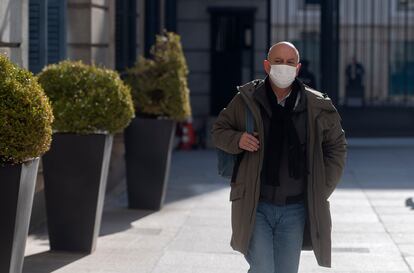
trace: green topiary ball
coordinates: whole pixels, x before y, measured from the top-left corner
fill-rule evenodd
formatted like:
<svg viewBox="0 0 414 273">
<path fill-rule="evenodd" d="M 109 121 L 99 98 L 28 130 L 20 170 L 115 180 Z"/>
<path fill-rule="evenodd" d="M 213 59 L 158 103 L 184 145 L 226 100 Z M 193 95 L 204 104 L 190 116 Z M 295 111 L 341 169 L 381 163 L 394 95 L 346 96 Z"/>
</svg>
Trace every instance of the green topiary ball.
<svg viewBox="0 0 414 273">
<path fill-rule="evenodd" d="M 0 55 L 0 163 L 21 163 L 33 158 L 39 157 L 49 149 L 51 141 L 53 114 L 49 101 L 41 87 L 32 73 L 13 64 L 6 56 Z"/>
<path fill-rule="evenodd" d="M 160 116 L 169 118 L 178 121 L 182 121 L 191 116 L 191 110 L 188 85 L 188 70 L 179 35 L 171 32 L 165 32 L 161 35 L 157 35 L 155 44 L 151 50 L 153 59 L 148 59 L 140 57 L 135 66 L 127 70 L 125 82 L 132 87 L 132 92 L 135 104 L 136 112 L 140 115 L 157 117 Z"/>
<path fill-rule="evenodd" d="M 129 123 L 134 115 L 133 101 L 131 97 L 130 88 L 126 86 L 115 71 L 85 64 L 80 61 L 70 61 L 66 60 L 59 63 L 50 65 L 44 68 L 39 75 L 39 81 L 52 103 L 55 120 L 53 124 L 53 129 L 59 132 L 63 132 L 83 134 L 91 134 L 104 131 L 105 132 L 114 133 L 121 132 Z"/>
</svg>

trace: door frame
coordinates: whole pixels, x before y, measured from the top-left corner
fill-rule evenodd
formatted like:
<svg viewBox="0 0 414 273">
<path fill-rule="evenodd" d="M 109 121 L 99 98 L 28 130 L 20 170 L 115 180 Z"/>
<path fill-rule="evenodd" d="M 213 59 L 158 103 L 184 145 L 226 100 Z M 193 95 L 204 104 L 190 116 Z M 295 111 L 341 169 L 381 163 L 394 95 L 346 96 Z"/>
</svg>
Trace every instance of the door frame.
<svg viewBox="0 0 414 273">
<path fill-rule="evenodd" d="M 213 78 L 213 54 L 214 43 L 213 22 L 213 18 L 218 15 L 229 14 L 243 15 L 248 16 L 252 16 L 252 22 L 251 45 L 251 49 L 250 49 L 252 53 L 250 59 L 250 77 L 253 81 L 256 70 L 255 67 L 255 23 L 256 25 L 255 18 L 255 14 L 257 10 L 257 7 L 231 7 L 227 6 L 223 7 L 214 6 L 212 7 L 208 7 L 207 10 L 210 16 L 209 24 L 210 28 L 210 46 L 209 50 L 210 60 L 209 74 L 210 76 L 210 107 L 209 105 L 210 111 L 210 115 L 212 111 L 212 98 Z M 241 67 L 240 72 L 241 74 Z"/>
</svg>

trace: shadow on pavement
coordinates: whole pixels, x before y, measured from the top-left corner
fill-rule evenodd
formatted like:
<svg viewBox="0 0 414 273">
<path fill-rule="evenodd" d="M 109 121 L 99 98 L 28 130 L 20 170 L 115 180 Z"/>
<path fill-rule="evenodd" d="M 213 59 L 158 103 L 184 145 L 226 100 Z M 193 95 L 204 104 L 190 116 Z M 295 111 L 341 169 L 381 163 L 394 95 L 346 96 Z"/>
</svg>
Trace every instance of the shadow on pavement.
<svg viewBox="0 0 414 273">
<path fill-rule="evenodd" d="M 86 254 L 76 254 L 64 252 L 47 251 L 24 257 L 25 258 L 23 270 L 23 273 L 49 273 L 53 272 L 58 269 L 77 261 L 88 255 Z"/>
<path fill-rule="evenodd" d="M 222 178 L 218 175 L 216 153 L 214 150 L 195 150 L 191 151 L 174 151 L 171 164 L 171 170 L 169 182 L 167 189 L 165 204 L 167 204 L 200 195 L 220 190 L 229 187 L 230 181 L 226 179 Z"/>
<path fill-rule="evenodd" d="M 229 181 L 222 178 L 217 174 L 216 163 L 216 153 L 212 151 L 199 150 L 190 152 L 180 151 L 175 151 L 172 158 L 170 174 L 164 206 L 179 201 L 220 190 L 229 187 Z M 100 237 L 122 232 L 132 228 L 136 228 L 139 232 L 152 235 L 157 233 L 158 229 L 132 227 L 132 223 L 156 212 L 151 210 L 128 209 L 127 196 L 125 189 L 125 185 L 121 185 L 113 194 L 106 197 L 101 226 Z M 47 251 L 43 248 L 43 252 L 31 255 L 25 257 L 23 273 L 50 273 L 55 271 L 79 260 L 88 255 L 76 253 Z M 37 247 L 48 247 L 49 244 L 46 223 L 30 234 L 34 240 L 37 240 Z"/>
<path fill-rule="evenodd" d="M 213 151 L 199 150 L 191 151 L 174 151 L 172 158 L 169 181 L 168 180 L 167 189 L 164 206 L 172 203 L 215 191 L 220 190 L 229 186 L 229 181 L 222 178 L 217 174 L 216 163 L 216 155 Z M 158 211 L 135 209 L 128 209 L 127 195 L 125 185 L 117 189 L 120 194 L 111 198 L 113 200 L 106 200 L 101 227 L 100 236 L 104 236 L 124 231 L 132 228 L 131 223 Z"/>
<path fill-rule="evenodd" d="M 104 236 L 120 232 L 127 230 L 131 228 L 131 223 L 149 215 L 155 212 L 154 211 L 144 210 L 132 210 L 125 208 L 118 207 L 116 208 L 112 208 L 104 211 L 102 221 L 101 228 L 99 236 Z"/>
</svg>

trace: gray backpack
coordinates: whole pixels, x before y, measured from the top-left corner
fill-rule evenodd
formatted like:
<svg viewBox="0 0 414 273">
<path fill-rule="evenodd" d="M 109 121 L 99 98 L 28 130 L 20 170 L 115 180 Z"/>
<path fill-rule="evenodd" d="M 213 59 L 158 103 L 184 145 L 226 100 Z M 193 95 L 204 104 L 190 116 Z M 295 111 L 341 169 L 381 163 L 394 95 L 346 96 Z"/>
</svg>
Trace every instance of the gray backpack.
<svg viewBox="0 0 414 273">
<path fill-rule="evenodd" d="M 224 151 L 220 149 L 217 149 L 218 165 L 218 171 L 219 175 L 225 178 L 231 179 L 233 182 L 233 175 L 237 174 L 238 167 L 245 151 L 240 154 L 231 154 Z M 253 115 L 249 107 L 246 104 L 246 130 L 248 133 L 253 134 L 254 128 L 254 120 Z"/>
</svg>

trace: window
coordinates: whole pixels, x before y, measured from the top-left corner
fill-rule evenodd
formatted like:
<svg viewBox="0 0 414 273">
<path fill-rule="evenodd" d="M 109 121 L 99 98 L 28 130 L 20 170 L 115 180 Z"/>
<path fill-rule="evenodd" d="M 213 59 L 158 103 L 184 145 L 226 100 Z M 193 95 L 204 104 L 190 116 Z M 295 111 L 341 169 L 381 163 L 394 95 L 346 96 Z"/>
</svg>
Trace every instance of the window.
<svg viewBox="0 0 414 273">
<path fill-rule="evenodd" d="M 66 54 L 66 42 L 65 23 L 66 1 L 58 0 L 29 0 L 29 68 L 32 72 L 37 73 L 46 65 L 51 63 L 55 63 L 65 58 Z"/>
<path fill-rule="evenodd" d="M 46 65 L 47 61 L 47 41 L 46 43 L 47 35 L 47 5 L 45 0 L 30 0 L 29 3 L 29 68 L 32 72 L 36 73 L 42 70 L 42 68 Z"/>
</svg>

